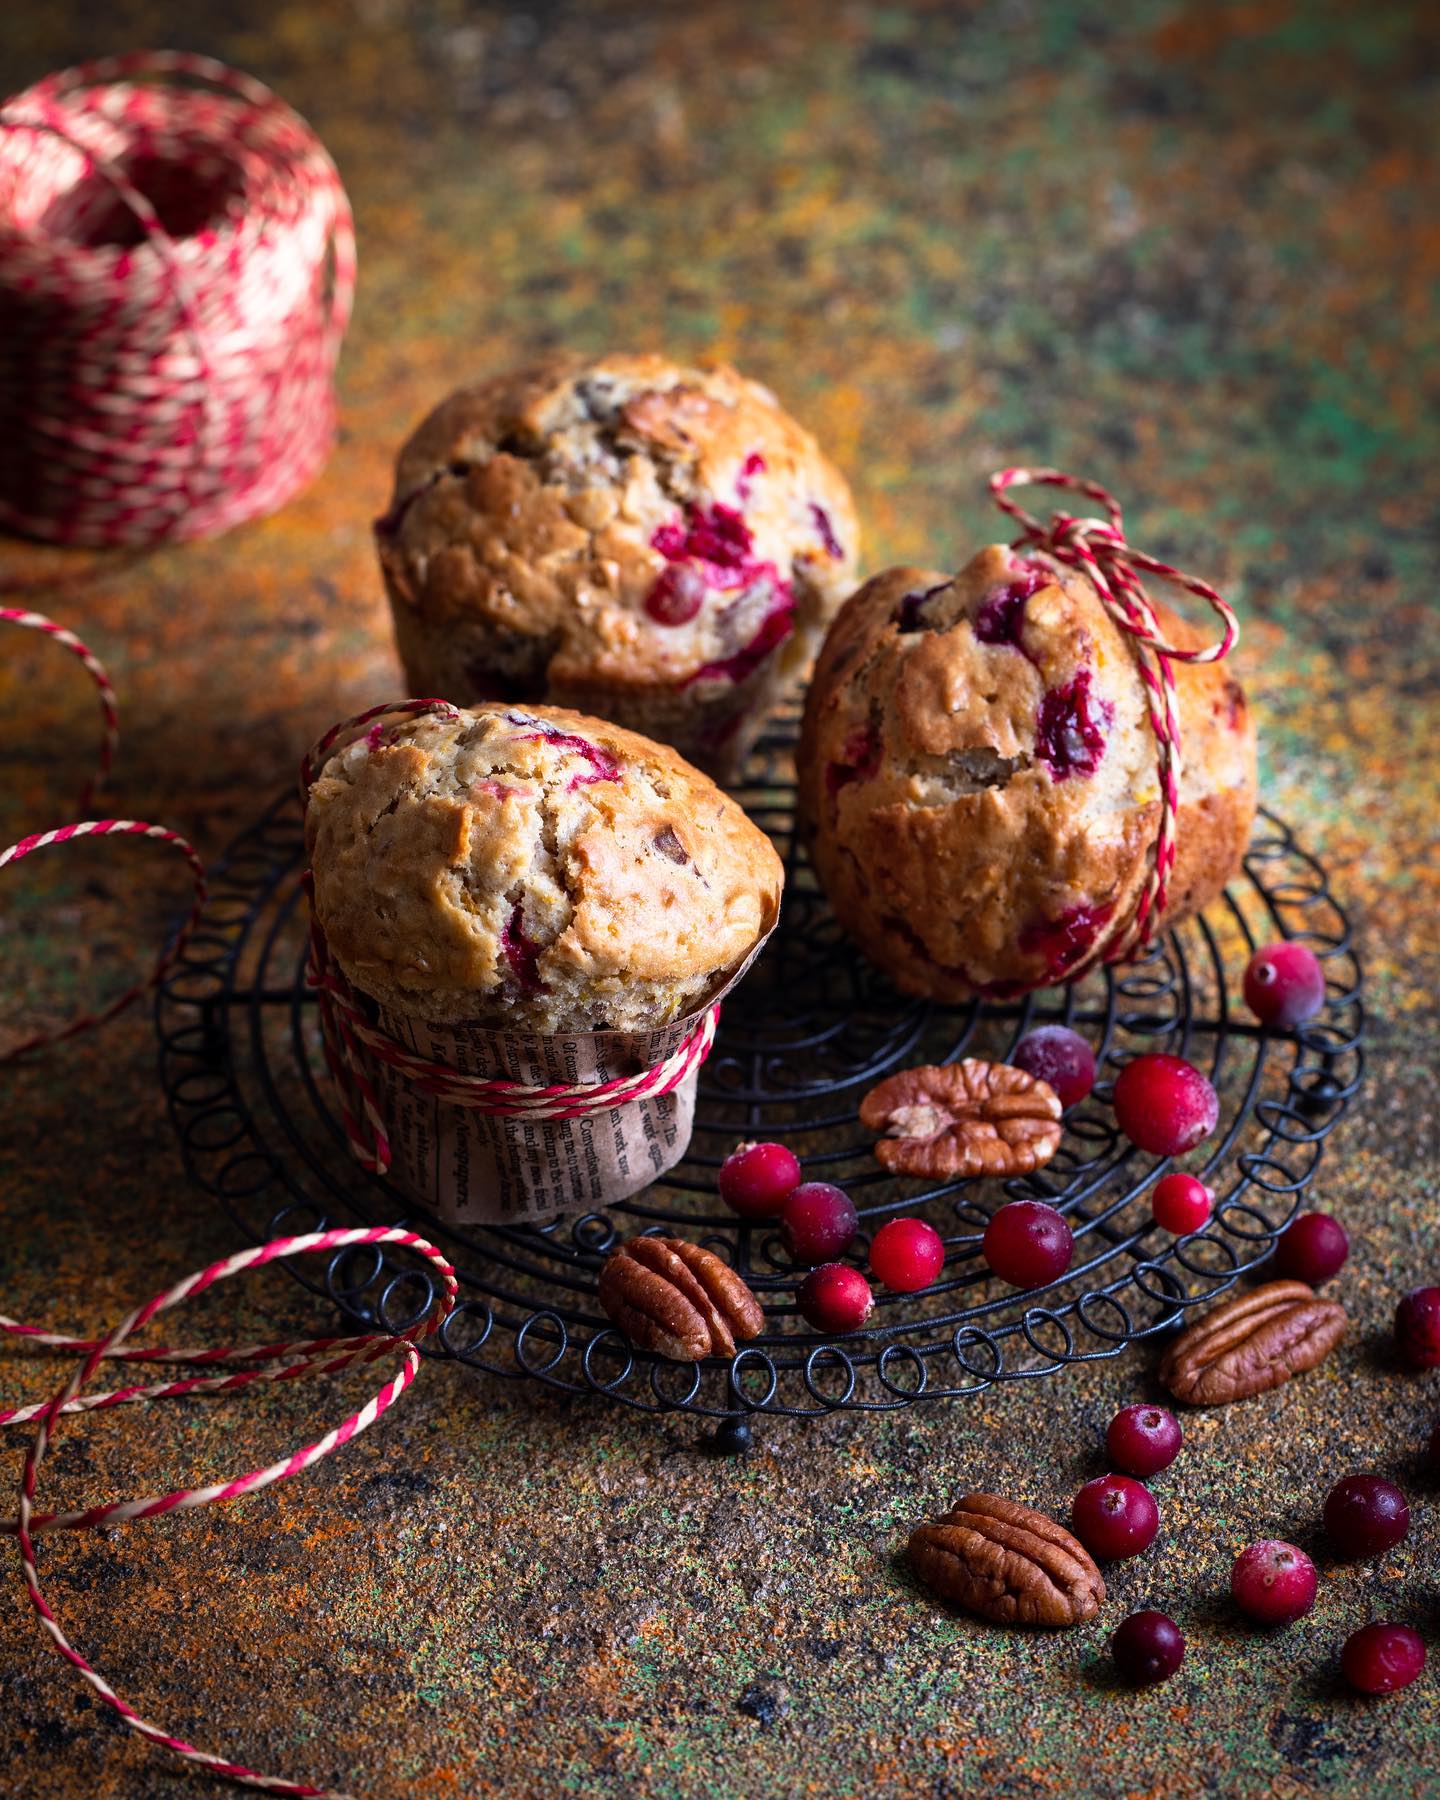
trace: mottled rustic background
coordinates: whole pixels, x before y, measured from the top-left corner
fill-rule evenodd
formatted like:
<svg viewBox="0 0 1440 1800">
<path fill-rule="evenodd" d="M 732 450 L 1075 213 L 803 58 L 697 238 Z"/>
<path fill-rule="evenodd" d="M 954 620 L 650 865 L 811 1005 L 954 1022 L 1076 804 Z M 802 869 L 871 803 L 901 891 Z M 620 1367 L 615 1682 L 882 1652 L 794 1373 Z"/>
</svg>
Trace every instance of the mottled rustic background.
<svg viewBox="0 0 1440 1800">
<path fill-rule="evenodd" d="M 1355 910 L 1376 1019 L 1368 1096 L 1322 1173 L 1318 1198 L 1349 1225 L 1356 1251 L 1339 1286 L 1356 1328 L 1325 1371 L 1262 1401 L 1200 1419 L 1163 1490 L 1164 1541 L 1116 1576 L 1101 1620 L 1058 1639 L 1004 1635 L 935 1610 L 897 1561 L 908 1522 L 971 1484 L 1062 1510 L 1111 1409 L 1153 1389 L 1143 1356 L 1022 1391 L 888 1419 L 766 1426 L 741 1462 L 675 1454 L 696 1431 L 429 1369 L 395 1415 L 323 1471 L 245 1506 L 82 1540 L 45 1540 L 41 1558 L 61 1617 L 141 1707 L 262 1765 L 383 1799 L 417 1793 L 646 1796 L 1440 1793 L 1440 1670 L 1383 1704 L 1338 1688 L 1335 1645 L 1372 1614 L 1409 1619 L 1440 1661 L 1436 1480 L 1416 1451 L 1440 1403 L 1434 1380 L 1400 1374 L 1386 1338 L 1393 1297 L 1440 1267 L 1434 1042 L 1440 53 L 1434 7 L 1391 0 L 1003 0 L 1000 4 L 467 4 L 466 0 L 20 0 L 0 12 L 0 89 L 83 55 L 147 43 L 211 50 L 271 80 L 318 125 L 354 196 L 360 238 L 360 299 L 342 367 L 343 440 L 321 481 L 280 516 L 209 545 L 99 562 L 0 542 L 0 578 L 80 627 L 115 674 L 127 718 L 116 805 L 176 823 L 212 853 L 290 777 L 298 748 L 333 718 L 396 688 L 367 523 L 386 498 L 387 462 L 422 409 L 458 379 L 557 342 L 720 351 L 771 381 L 856 484 L 872 565 L 946 562 L 993 534 L 983 474 L 1005 460 L 1051 460 L 1108 481 L 1129 503 L 1136 540 L 1225 583 L 1241 605 L 1269 799 L 1322 850 Z M 113 1319 L 164 1280 L 236 1242 L 222 1218 L 185 1189 L 154 1076 L 147 1020 L 135 1013 L 104 1035 L 7 1074 L 0 1092 L 0 1305 L 72 1327 Z M 140 958 L 181 899 L 145 851 L 117 848 L 6 874 L 0 962 L 8 1013 L 53 1019 Z M 177 1792 L 163 1762 L 113 1729 L 48 1650 L 13 1581 L 0 1611 L 0 1792 L 39 1798 Z M 68 1429 L 46 1488 L 70 1504 L 249 1466 L 304 1439 L 315 1391 Z M 1233 1550 L 1259 1534 L 1311 1542 L 1334 1475 L 1383 1467 L 1412 1487 L 1409 1543 L 1376 1566 L 1328 1570 L 1313 1616 L 1277 1638 L 1238 1625 L 1223 1601 Z M 0 643 L 0 842 L 65 815 L 94 743 L 91 699 L 65 658 L 27 641 Z M 1177 1613 L 1191 1639 L 1184 1673 L 1139 1697 L 1115 1690 L 1102 1657 L 1107 1628 L 1143 1601 Z M 303 1328 L 312 1318 L 283 1274 L 212 1299 L 195 1333 Z M 40 1394 L 45 1377 L 29 1357 L 0 1355 L 0 1403 Z"/>
</svg>

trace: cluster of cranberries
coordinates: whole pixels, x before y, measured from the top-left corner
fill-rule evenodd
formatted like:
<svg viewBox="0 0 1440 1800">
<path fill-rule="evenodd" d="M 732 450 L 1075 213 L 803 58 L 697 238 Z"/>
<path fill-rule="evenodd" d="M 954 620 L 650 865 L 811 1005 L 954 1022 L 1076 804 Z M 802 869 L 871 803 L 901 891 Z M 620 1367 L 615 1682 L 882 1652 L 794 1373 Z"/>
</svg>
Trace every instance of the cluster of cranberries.
<svg viewBox="0 0 1440 1800">
<path fill-rule="evenodd" d="M 800 1311 L 810 1325 L 826 1334 L 845 1334 L 861 1328 L 875 1305 L 871 1284 L 859 1268 L 838 1260 L 850 1246 L 860 1226 L 855 1205 L 840 1187 L 821 1181 L 803 1182 L 801 1163 L 787 1147 L 774 1143 L 742 1143 L 721 1165 L 717 1182 L 721 1199 L 742 1218 L 753 1220 L 778 1218 L 780 1234 L 794 1262 L 811 1268 L 796 1296 Z M 933 1227 L 917 1217 L 891 1219 L 876 1232 L 869 1250 L 869 1273 L 893 1292 L 914 1293 L 933 1285 L 945 1261 L 943 1241 Z"/>
<path fill-rule="evenodd" d="M 1109 1457 L 1124 1473 L 1109 1473 L 1082 1486 L 1071 1505 L 1074 1533 L 1097 1560 L 1114 1560 L 1138 1554 L 1152 1543 L 1159 1529 L 1159 1507 L 1143 1483 L 1171 1465 L 1182 1446 L 1182 1430 L 1173 1415 L 1163 1407 L 1143 1404 L 1125 1407 L 1111 1421 L 1105 1438 Z M 1233 1561 L 1230 1592 L 1239 1611 L 1256 1623 L 1272 1627 L 1288 1625 L 1311 1611 L 1319 1581 L 1314 1561 L 1295 1544 L 1266 1539 L 1249 1546 Z M 1355 1475 L 1339 1481 L 1328 1494 L 1323 1513 L 1325 1536 L 1335 1558 L 1355 1561 L 1380 1554 L 1402 1541 L 1409 1527 L 1409 1508 L 1404 1494 L 1392 1484 L 1374 1475 Z M 1423 1671 L 1426 1650 L 1417 1632 L 1402 1624 L 1375 1622 L 1356 1631 L 1344 1642 L 1341 1670 L 1350 1685 L 1365 1694 L 1383 1694 L 1408 1685 Z M 1183 1663 L 1186 1640 L 1173 1619 L 1161 1611 L 1144 1610 L 1128 1616 L 1111 1636 L 1111 1654 L 1122 1677 L 1136 1687 L 1167 1681 Z"/>
</svg>

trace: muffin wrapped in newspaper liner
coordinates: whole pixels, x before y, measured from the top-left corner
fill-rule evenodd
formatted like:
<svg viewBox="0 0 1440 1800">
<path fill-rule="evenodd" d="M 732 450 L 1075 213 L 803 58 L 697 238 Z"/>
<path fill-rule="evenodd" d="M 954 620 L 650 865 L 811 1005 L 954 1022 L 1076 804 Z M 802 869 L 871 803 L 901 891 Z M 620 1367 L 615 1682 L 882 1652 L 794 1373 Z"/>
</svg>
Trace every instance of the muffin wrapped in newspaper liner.
<svg viewBox="0 0 1440 1800">
<path fill-rule="evenodd" d="M 307 815 L 314 920 L 330 1057 L 378 1116 L 394 1179 L 414 1198 L 454 1222 L 518 1221 L 595 1208 L 638 1192 L 684 1156 L 692 1128 L 696 1083 L 719 1001 L 744 974 L 777 920 L 783 872 L 774 848 L 737 804 L 670 750 L 613 725 L 555 708 L 491 705 L 380 725 L 333 753 L 309 789 Z M 600 1106 L 585 1089 L 661 1071 L 602 1099 Z M 473 1080 L 520 1083 L 520 1091 L 477 1090 Z"/>
</svg>

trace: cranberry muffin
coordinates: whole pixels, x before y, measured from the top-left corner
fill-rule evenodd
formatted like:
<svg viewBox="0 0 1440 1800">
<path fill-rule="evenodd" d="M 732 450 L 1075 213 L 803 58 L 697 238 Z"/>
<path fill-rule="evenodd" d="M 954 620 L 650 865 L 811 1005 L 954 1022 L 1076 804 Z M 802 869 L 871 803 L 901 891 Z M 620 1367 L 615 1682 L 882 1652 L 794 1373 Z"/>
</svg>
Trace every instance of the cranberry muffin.
<svg viewBox="0 0 1440 1800">
<path fill-rule="evenodd" d="M 611 355 L 590 361 L 561 357 L 457 391 L 432 411 L 399 453 L 393 503 L 374 531 L 410 693 L 468 704 L 493 699 L 552 702 L 595 713 L 662 739 L 722 780 L 732 778 L 772 707 L 810 664 L 829 620 L 855 582 L 858 529 L 846 481 L 765 388 L 724 366 L 687 369 L 656 355 Z"/>
<path fill-rule="evenodd" d="M 1123 936 L 1151 867 L 1161 807 L 1155 743 L 1134 651 L 1086 578 L 994 545 L 953 576 L 901 567 L 877 575 L 846 603 L 825 641 L 807 702 L 799 754 L 800 806 L 817 873 L 840 921 L 862 950 L 905 991 L 953 1003 L 976 994 L 1005 998 L 1061 980 Z M 1236 871 L 1248 842 L 1256 801 L 1256 743 L 1243 690 L 1219 665 L 1174 664 L 1183 745 L 1176 853 L 1163 923 L 1173 925 L 1208 904 Z M 1157 602 L 1162 628 L 1179 647 L 1198 646 L 1199 634 Z"/>
<path fill-rule="evenodd" d="M 608 723 L 559 709 L 491 704 L 450 716 L 424 716 L 359 739 L 331 756 L 310 790 L 306 822 L 315 912 L 333 955 L 354 987 L 394 1012 L 421 1019 L 545 1033 L 653 1029 L 693 1013 L 718 991 L 772 927 L 778 914 L 783 870 L 773 846 L 736 803 L 669 749 Z"/>
</svg>

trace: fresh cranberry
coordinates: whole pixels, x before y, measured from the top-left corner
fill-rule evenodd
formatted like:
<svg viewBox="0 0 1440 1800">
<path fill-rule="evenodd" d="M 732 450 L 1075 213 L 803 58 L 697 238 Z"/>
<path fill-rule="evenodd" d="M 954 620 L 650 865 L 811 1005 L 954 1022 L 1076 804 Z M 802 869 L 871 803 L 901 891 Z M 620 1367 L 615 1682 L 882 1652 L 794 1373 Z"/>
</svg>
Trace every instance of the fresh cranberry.
<svg viewBox="0 0 1440 1800">
<path fill-rule="evenodd" d="M 887 1222 L 876 1234 L 871 1245 L 869 1260 L 871 1274 L 893 1292 L 910 1293 L 929 1287 L 939 1277 L 944 1261 L 944 1246 L 941 1238 L 931 1225 L 919 1218 L 899 1218 Z"/>
<path fill-rule="evenodd" d="M 722 1163 L 718 1176 L 718 1188 L 721 1199 L 741 1217 L 750 1219 L 771 1217 L 779 1212 L 784 1202 L 800 1182 L 801 1164 L 786 1146 L 770 1142 L 740 1144 Z"/>
<path fill-rule="evenodd" d="M 1049 1084 L 1066 1110 L 1086 1099 L 1093 1089 L 1096 1067 L 1094 1053 L 1087 1041 L 1077 1033 L 1063 1025 L 1047 1025 L 1030 1032 L 1017 1045 L 1010 1059 L 1013 1066 Z"/>
<path fill-rule="evenodd" d="M 982 1244 L 984 1258 L 992 1272 L 1010 1285 L 1020 1288 L 1033 1288 L 1050 1284 L 1066 1272 L 1073 1256 L 1073 1234 L 1067 1220 L 1054 1208 L 1039 1201 L 1019 1200 L 1003 1205 L 988 1222 Z"/>
<path fill-rule="evenodd" d="M 1329 1214 L 1312 1212 L 1299 1214 L 1283 1232 L 1277 1242 L 1273 1262 L 1274 1273 L 1281 1278 L 1301 1281 L 1318 1287 L 1337 1273 L 1347 1260 L 1349 1249 L 1348 1235 L 1338 1221 Z"/>
<path fill-rule="evenodd" d="M 1112 1090 L 1116 1117 L 1123 1132 L 1140 1149 L 1159 1156 L 1179 1155 L 1195 1147 L 1215 1129 L 1219 1114 L 1217 1093 L 1203 1074 L 1181 1058 L 1162 1052 L 1138 1056 L 1119 1073 Z"/>
<path fill-rule="evenodd" d="M 1280 941 L 1258 949 L 1251 957 L 1245 972 L 1243 986 L 1245 1002 L 1263 1025 L 1284 1029 L 1295 1027 L 1318 1014 L 1325 1004 L 1326 986 L 1323 967 L 1308 946 L 1294 941 Z"/>
<path fill-rule="evenodd" d="M 1411 1368 L 1422 1369 L 1440 1366 L 1440 1287 L 1429 1286 L 1413 1289 L 1403 1297 L 1397 1307 L 1395 1318 L 1395 1333 L 1398 1346 L 1404 1359 Z"/>
<path fill-rule="evenodd" d="M 1158 1182 L 1152 1194 L 1152 1212 L 1156 1225 L 1180 1237 L 1199 1230 L 1210 1218 L 1213 1202 L 1211 1190 L 1193 1175 L 1173 1171 Z"/>
<path fill-rule="evenodd" d="M 1111 1459 L 1128 1474 L 1142 1478 L 1152 1477 L 1170 1466 L 1180 1451 L 1183 1441 L 1181 1429 L 1174 1415 L 1162 1406 L 1135 1403 L 1119 1411 L 1111 1420 L 1106 1432 L 1106 1446 Z"/>
<path fill-rule="evenodd" d="M 865 1278 L 858 1270 L 847 1264 L 832 1262 L 814 1269 L 800 1286 L 797 1297 L 799 1308 L 806 1321 L 819 1332 L 844 1334 L 859 1330 L 874 1307 L 873 1294 Z"/>
<path fill-rule="evenodd" d="M 1046 764 L 1057 784 L 1074 776 L 1093 775 L 1103 756 L 1106 744 L 1106 730 L 1115 716 L 1112 704 L 1091 697 L 1091 671 L 1082 669 L 1067 683 L 1043 694 L 1036 726 L 1036 755 Z"/>
<path fill-rule="evenodd" d="M 1143 1610 L 1130 1615 L 1117 1627 L 1110 1641 L 1111 1654 L 1123 1679 L 1132 1686 L 1149 1686 L 1168 1680 L 1180 1668 L 1185 1652 L 1185 1639 L 1172 1618 L 1157 1610 Z"/>
<path fill-rule="evenodd" d="M 1142 1553 L 1153 1541 L 1159 1529 L 1159 1508 L 1146 1486 L 1125 1475 L 1111 1473 L 1087 1482 L 1077 1493 L 1072 1504 L 1072 1526 L 1077 1536 L 1094 1557 L 1116 1561 Z"/>
<path fill-rule="evenodd" d="M 1341 1654 L 1341 1668 L 1346 1681 L 1359 1692 L 1370 1695 L 1386 1694 L 1407 1686 L 1423 1672 L 1426 1660 L 1424 1642 L 1416 1631 L 1404 1625 L 1376 1622 L 1358 1629 L 1346 1639 Z"/>
<path fill-rule="evenodd" d="M 1266 1540 L 1250 1546 L 1236 1558 L 1231 1571 L 1231 1592 L 1238 1607 L 1250 1619 L 1266 1625 L 1288 1624 L 1311 1611 L 1317 1591 L 1317 1574 L 1313 1562 L 1301 1549 L 1279 1540 Z"/>
<path fill-rule="evenodd" d="M 782 1239 L 796 1263 L 812 1266 L 833 1260 L 841 1255 L 853 1240 L 858 1228 L 858 1214 L 852 1201 L 842 1189 L 827 1182 L 814 1181 L 803 1183 L 793 1189 L 783 1202 L 780 1227 Z"/>
<path fill-rule="evenodd" d="M 1328 1538 L 1336 1554 L 1344 1560 L 1360 1560 L 1388 1551 L 1405 1538 L 1409 1523 L 1409 1504 L 1400 1489 L 1378 1476 L 1358 1475 L 1342 1479 L 1331 1490 L 1324 1505 L 1324 1522 Z"/>
</svg>

